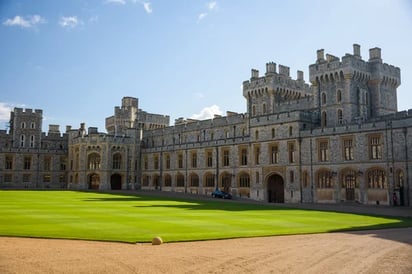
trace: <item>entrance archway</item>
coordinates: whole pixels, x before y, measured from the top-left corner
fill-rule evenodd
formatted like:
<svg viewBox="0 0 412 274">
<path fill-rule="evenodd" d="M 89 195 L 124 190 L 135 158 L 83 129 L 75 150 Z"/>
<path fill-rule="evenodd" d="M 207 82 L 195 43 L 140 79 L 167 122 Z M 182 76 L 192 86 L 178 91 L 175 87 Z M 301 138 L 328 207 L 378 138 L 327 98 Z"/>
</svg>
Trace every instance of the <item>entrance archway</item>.
<svg viewBox="0 0 412 274">
<path fill-rule="evenodd" d="M 280 175 L 276 174 L 272 174 L 267 180 L 267 198 L 269 203 L 284 203 L 284 181 L 283 179 Z"/>
<path fill-rule="evenodd" d="M 94 173 L 95 174 L 90 174 L 89 177 L 88 184 L 89 182 L 88 187 L 90 189 L 99 189 L 100 182 L 100 178 L 98 174 Z"/>
<path fill-rule="evenodd" d="M 121 180 L 121 175 L 117 174 L 113 174 L 112 176 L 111 174 L 111 180 L 110 178 L 111 185 L 111 189 L 114 190 L 120 190 L 122 185 Z"/>
</svg>

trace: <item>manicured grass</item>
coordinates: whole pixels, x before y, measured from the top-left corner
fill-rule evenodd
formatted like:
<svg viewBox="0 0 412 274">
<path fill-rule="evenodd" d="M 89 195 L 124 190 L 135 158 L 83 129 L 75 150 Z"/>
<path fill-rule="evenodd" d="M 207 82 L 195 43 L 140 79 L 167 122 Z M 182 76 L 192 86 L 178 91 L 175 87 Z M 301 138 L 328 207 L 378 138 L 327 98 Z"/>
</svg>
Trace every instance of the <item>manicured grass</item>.
<svg viewBox="0 0 412 274">
<path fill-rule="evenodd" d="M 260 236 L 328 232 L 334 231 L 412 226 L 412 219 L 405 218 L 383 217 L 308 210 L 289 209 L 265 205 L 249 204 L 232 201 L 210 200 L 184 200 L 161 197 L 135 196 L 86 192 L 62 191 L 0 191 L 0 236 L 11 236 L 81 239 L 129 242 L 150 242 L 153 237 L 161 236 L 165 242 Z"/>
</svg>

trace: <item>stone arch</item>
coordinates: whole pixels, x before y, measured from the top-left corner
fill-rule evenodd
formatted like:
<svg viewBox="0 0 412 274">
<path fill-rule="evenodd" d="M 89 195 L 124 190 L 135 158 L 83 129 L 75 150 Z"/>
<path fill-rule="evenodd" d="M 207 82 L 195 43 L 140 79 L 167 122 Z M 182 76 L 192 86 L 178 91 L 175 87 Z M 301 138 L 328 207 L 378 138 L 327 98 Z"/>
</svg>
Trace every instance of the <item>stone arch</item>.
<svg viewBox="0 0 412 274">
<path fill-rule="evenodd" d="M 122 189 L 122 177 L 121 175 L 116 173 L 117 174 L 112 174 L 110 179 L 111 189 L 114 190 L 118 190 Z"/>
<path fill-rule="evenodd" d="M 276 173 L 273 173 L 268 176 L 266 180 L 267 192 L 267 198 L 269 203 L 284 203 L 284 184 L 285 186 L 284 180 L 282 176 Z"/>
<path fill-rule="evenodd" d="M 191 173 L 189 176 L 189 182 L 191 187 L 199 187 L 199 178 L 198 174 L 194 173 Z"/>
</svg>

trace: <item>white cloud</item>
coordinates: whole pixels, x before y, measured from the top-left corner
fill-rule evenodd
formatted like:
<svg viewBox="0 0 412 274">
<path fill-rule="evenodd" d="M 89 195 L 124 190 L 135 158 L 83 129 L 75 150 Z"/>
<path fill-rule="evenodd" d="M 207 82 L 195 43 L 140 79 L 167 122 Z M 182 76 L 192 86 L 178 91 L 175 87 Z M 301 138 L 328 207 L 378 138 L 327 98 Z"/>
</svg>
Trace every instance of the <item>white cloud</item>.
<svg viewBox="0 0 412 274">
<path fill-rule="evenodd" d="M 18 15 L 14 17 L 15 18 L 5 20 L 3 23 L 3 25 L 10 26 L 19 26 L 23 28 L 32 28 L 40 24 L 46 23 L 46 20 L 42 17 L 39 15 L 35 15 L 24 17 Z"/>
<path fill-rule="evenodd" d="M 207 13 L 200 13 L 198 16 L 198 22 L 199 22 L 204 19 L 207 15 Z"/>
<path fill-rule="evenodd" d="M 79 25 L 83 24 L 83 22 L 76 17 L 78 16 L 71 16 L 67 17 L 61 16 L 59 20 L 59 25 L 64 28 L 74 28 Z"/>
<path fill-rule="evenodd" d="M 8 122 L 10 118 L 10 113 L 12 110 L 12 106 L 8 105 L 7 103 L 1 102 L 0 103 L 0 121 L 3 122 Z"/>
<path fill-rule="evenodd" d="M 144 8 L 147 13 L 152 13 L 153 9 L 152 11 L 151 3 L 149 2 L 144 2 L 142 3 Z"/>
<path fill-rule="evenodd" d="M 126 3 L 126 1 L 124 0 L 106 0 L 105 3 L 110 4 L 116 4 L 125 5 Z"/>
<path fill-rule="evenodd" d="M 203 108 L 198 114 L 194 114 L 190 117 L 191 119 L 202 120 L 210 119 L 214 118 L 215 114 L 218 115 L 222 115 L 222 111 L 220 110 L 219 106 L 215 105 L 211 105 L 213 106 Z"/>
<path fill-rule="evenodd" d="M 217 8 L 217 2 L 215 1 L 211 1 L 213 2 L 209 2 L 207 5 L 207 6 L 209 10 L 213 10 Z"/>
</svg>

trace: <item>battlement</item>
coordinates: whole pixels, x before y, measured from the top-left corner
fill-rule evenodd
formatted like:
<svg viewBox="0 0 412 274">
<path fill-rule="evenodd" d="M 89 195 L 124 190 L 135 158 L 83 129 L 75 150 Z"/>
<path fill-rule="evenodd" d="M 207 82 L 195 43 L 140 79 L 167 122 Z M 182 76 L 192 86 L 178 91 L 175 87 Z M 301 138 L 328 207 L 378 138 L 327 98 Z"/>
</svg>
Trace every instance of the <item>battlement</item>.
<svg viewBox="0 0 412 274">
<path fill-rule="evenodd" d="M 16 114 L 35 114 L 42 115 L 43 111 L 40 109 L 36 109 L 33 111 L 34 110 L 30 108 L 22 109 L 24 108 L 19 108 L 15 107 L 13 112 Z"/>
<path fill-rule="evenodd" d="M 326 81 L 342 80 L 357 77 L 363 81 L 367 81 L 376 79 L 389 81 L 395 85 L 400 85 L 400 69 L 394 66 L 382 62 L 381 53 L 381 49 L 377 47 L 369 49 L 369 61 L 362 60 L 361 54 L 360 45 L 354 43 L 352 55 L 347 53 L 342 59 L 327 53 L 325 59 L 324 54 L 324 49 L 317 50 L 317 59 L 315 63 L 309 66 L 309 78 L 311 83 L 315 85 L 319 82 Z"/>
</svg>

